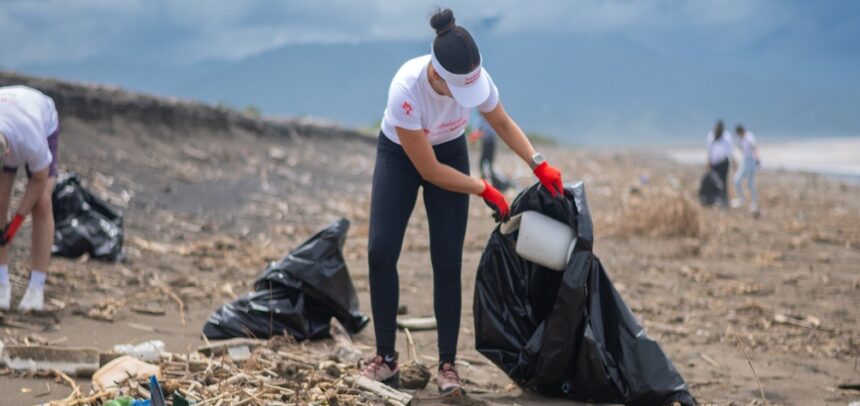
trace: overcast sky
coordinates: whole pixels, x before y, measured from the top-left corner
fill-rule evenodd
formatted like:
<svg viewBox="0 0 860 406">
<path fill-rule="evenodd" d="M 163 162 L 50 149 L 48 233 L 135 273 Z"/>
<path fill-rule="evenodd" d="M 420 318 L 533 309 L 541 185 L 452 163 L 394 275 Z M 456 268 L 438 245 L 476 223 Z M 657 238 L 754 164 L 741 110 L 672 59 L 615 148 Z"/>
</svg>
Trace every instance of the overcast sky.
<svg viewBox="0 0 860 406">
<path fill-rule="evenodd" d="M 290 43 L 302 43 L 418 39 L 432 39 L 427 17 L 439 1 L 361 0 L 268 1 L 264 0 L 0 0 L 0 66 L 18 68 L 33 64 L 53 64 L 90 58 L 118 56 L 132 60 L 145 61 L 154 58 L 185 64 L 210 59 L 238 60 Z M 509 0 L 477 1 L 456 1 L 455 13 L 458 22 L 484 35 L 503 36 L 522 32 L 567 31 L 584 35 L 620 33 L 659 49 L 720 52 L 752 46 L 790 29 L 797 38 L 789 51 L 804 52 L 830 38 L 855 52 L 859 22 L 857 2 L 820 2 L 745 0 L 570 1 L 533 0 L 528 2 Z"/>
</svg>

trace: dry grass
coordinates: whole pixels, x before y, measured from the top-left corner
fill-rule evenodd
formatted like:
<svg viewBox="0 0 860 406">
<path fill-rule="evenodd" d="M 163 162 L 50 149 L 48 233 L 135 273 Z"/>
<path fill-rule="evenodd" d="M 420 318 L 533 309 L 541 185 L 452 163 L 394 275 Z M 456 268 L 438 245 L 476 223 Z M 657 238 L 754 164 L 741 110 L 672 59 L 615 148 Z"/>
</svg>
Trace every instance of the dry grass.
<svg viewBox="0 0 860 406">
<path fill-rule="evenodd" d="M 653 237 L 681 237 L 696 238 L 700 236 L 703 229 L 703 222 L 702 209 L 696 201 L 669 187 L 629 193 L 623 197 L 620 216 L 612 216 L 604 227 L 611 236 L 628 236 L 637 235 Z"/>
</svg>

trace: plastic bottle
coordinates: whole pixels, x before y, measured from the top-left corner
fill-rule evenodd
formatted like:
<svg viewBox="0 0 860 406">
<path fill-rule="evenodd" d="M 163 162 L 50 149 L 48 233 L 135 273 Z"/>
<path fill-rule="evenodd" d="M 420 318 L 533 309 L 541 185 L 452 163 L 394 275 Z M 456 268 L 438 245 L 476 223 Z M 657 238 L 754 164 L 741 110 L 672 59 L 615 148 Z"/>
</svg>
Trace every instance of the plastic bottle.
<svg viewBox="0 0 860 406">
<path fill-rule="evenodd" d="M 136 345 L 124 344 L 113 346 L 113 352 L 132 356 L 143 361 L 152 362 L 158 361 L 161 353 L 165 352 L 165 343 L 160 340 L 151 340 Z"/>
</svg>

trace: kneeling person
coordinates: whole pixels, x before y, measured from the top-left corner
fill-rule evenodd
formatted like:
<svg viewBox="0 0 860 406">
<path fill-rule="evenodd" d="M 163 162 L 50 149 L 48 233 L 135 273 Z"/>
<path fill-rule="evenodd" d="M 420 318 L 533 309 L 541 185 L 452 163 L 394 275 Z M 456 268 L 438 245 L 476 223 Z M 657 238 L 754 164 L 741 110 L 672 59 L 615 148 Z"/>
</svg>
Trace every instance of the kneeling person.
<svg viewBox="0 0 860 406">
<path fill-rule="evenodd" d="M 54 223 L 51 197 L 57 173 L 57 151 L 59 131 L 59 119 L 53 100 L 37 90 L 23 86 L 0 87 L 0 165 L 3 169 L 0 175 L 0 219 L 5 226 L 0 234 L 0 310 L 9 310 L 11 303 L 11 285 L 9 280 L 8 249 L 16 233 L 26 217 L 32 213 L 33 217 L 32 226 L 31 269 L 29 286 L 17 308 L 22 311 L 42 310 L 44 305 L 44 287 L 49 265 L 54 233 Z M 29 180 L 21 201 L 11 221 L 7 222 L 13 185 L 17 170 L 20 166 L 24 166 Z"/>
</svg>

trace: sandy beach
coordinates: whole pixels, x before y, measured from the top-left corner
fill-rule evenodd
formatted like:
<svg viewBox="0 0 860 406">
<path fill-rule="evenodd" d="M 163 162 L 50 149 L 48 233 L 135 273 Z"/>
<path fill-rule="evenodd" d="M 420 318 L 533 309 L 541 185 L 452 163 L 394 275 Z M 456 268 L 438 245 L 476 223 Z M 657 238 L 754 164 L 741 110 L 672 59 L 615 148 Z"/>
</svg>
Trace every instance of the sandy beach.
<svg viewBox="0 0 860 406">
<path fill-rule="evenodd" d="M 747 211 L 702 208 L 693 200 L 701 171 L 695 166 L 637 151 L 599 152 L 540 145 L 547 159 L 559 166 L 568 181 L 585 180 L 596 228 L 595 250 L 630 308 L 671 358 L 702 405 L 762 405 L 758 379 L 769 405 L 845 405 L 860 398 L 860 392 L 836 387 L 860 381 L 860 307 L 860 185 L 816 174 L 776 170 L 777 165 L 791 165 L 802 145 L 762 147 L 766 166 L 759 177 L 762 215 L 754 219 Z M 370 313 L 366 251 L 370 182 L 375 151 L 373 140 L 360 136 L 333 136 L 335 130 L 316 129 L 285 136 L 259 133 L 250 126 L 197 127 L 187 118 L 159 121 L 134 113 L 115 113 L 107 119 L 68 115 L 64 121 L 62 170 L 78 171 L 90 189 L 125 211 L 127 263 L 107 264 L 86 259 L 54 261 L 46 290 L 52 310 L 46 316 L 3 315 L 19 324 L 0 326 L 5 343 L 42 342 L 93 347 L 106 352 L 115 344 L 165 340 L 169 352 L 188 352 L 202 344 L 201 327 L 213 310 L 247 291 L 269 261 L 276 260 L 333 219 L 344 216 L 353 223 L 344 251 L 363 311 Z M 571 404 L 522 391 L 475 350 L 472 303 L 475 269 L 494 223 L 481 200 L 472 198 L 463 265 L 463 309 L 458 351 L 471 404 Z M 401 301 L 410 316 L 433 315 L 432 295 L 425 290 L 432 279 L 423 204 L 419 201 L 408 230 L 400 264 Z M 70 387 L 47 377 L 0 369 L 2 405 L 37 404 L 66 397 Z M 27 280 L 29 224 L 16 242 L 12 267 L 16 301 Z M 521 189 L 535 181 L 525 165 L 501 148 L 498 165 Z M 414 333 L 420 359 L 431 366 L 436 360 L 435 331 Z M 139 315 L 125 299 L 138 298 L 145 291 L 145 302 L 167 309 L 164 316 Z M 832 168 L 856 169 L 856 156 L 834 142 Z M 370 355 L 374 341 L 370 326 L 353 338 Z M 434 385 L 415 393 L 419 404 L 438 404 Z M 828 149 L 799 164 L 822 169 Z M 169 287 L 185 304 L 183 324 L 175 302 L 161 287 Z M 398 334 L 398 350 L 405 355 L 405 336 Z M 87 378 L 77 379 L 83 390 L 91 388 Z M 472 150 L 473 169 L 478 155 Z M 323 341 L 308 346 L 331 345 Z"/>
</svg>

